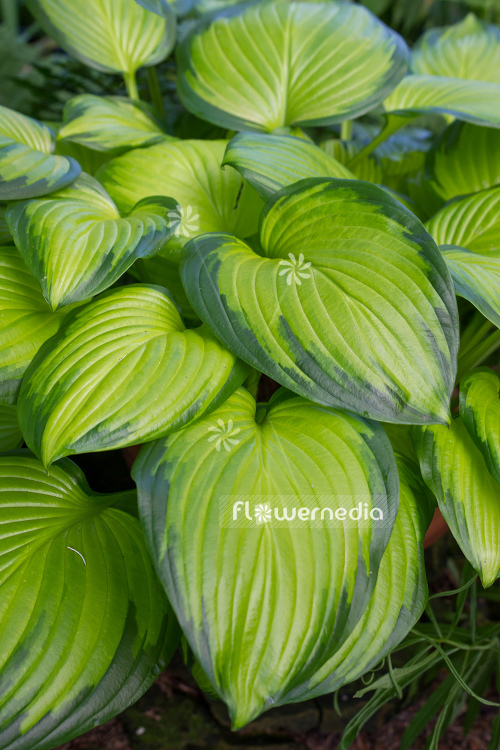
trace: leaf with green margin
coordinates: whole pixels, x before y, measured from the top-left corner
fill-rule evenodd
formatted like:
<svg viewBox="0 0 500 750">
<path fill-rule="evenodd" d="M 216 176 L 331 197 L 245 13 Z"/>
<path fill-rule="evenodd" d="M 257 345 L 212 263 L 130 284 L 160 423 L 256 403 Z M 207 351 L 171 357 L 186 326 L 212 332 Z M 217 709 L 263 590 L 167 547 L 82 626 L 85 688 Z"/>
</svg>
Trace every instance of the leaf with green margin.
<svg viewBox="0 0 500 750">
<path fill-rule="evenodd" d="M 365 525 L 337 523 L 324 528 L 292 527 L 228 528 L 220 524 L 219 498 L 248 498 L 249 509 L 263 497 L 276 507 L 281 497 L 287 504 L 352 507 L 362 495 L 371 506 L 387 499 L 391 505 L 399 484 L 393 453 L 381 426 L 355 416 L 320 407 L 281 389 L 267 406 L 265 417 L 256 419 L 256 401 L 243 390 L 237 391 L 216 413 L 164 441 L 145 446 L 132 470 L 139 487 L 140 514 L 153 557 L 194 653 L 218 694 L 227 702 L 235 729 L 272 706 L 304 700 L 333 690 L 363 674 L 404 637 L 422 611 L 427 596 L 421 544 L 431 515 L 423 502 L 417 503 L 414 488 L 423 484 L 404 459 L 398 459 L 402 493 L 397 515 L 390 509 L 387 523 Z M 228 453 L 206 438 L 222 423 L 238 435 Z M 187 456 L 194 472 L 184 469 Z M 187 527 L 192 541 L 187 548 Z"/>
<path fill-rule="evenodd" d="M 167 6 L 164 18 L 150 12 L 133 0 L 86 0 L 82 3 L 71 0 L 26 0 L 29 8 L 46 32 L 69 54 L 93 68 L 110 73 L 121 72 L 132 76 L 139 67 L 156 65 L 164 60 L 173 49 L 176 39 L 176 22 L 174 12 Z"/>
<path fill-rule="evenodd" d="M 178 92 L 185 107 L 201 118 L 230 129 L 266 132 L 279 127 L 294 125 L 325 125 L 360 116 L 380 104 L 401 79 L 407 69 L 408 51 L 404 40 L 363 7 L 343 2 L 289 2 L 285 0 L 270 0 L 263 2 L 234 6 L 200 23 L 178 48 Z"/>
<path fill-rule="evenodd" d="M 179 640 L 178 626 L 152 566 L 138 520 L 115 507 L 134 492 L 99 495 L 90 490 L 80 469 L 66 459 L 48 472 L 26 451 L 0 457 L 0 504 L 2 519 L 0 538 L 0 627 L 2 634 L 0 661 L 1 696 L 0 701 L 0 746 L 17 750 L 49 750 L 112 718 L 135 701 L 148 689 L 172 656 Z"/>
<path fill-rule="evenodd" d="M 185 248 L 181 274 L 188 298 L 199 316 L 231 350 L 251 365 L 292 390 L 316 402 L 352 411 L 383 421 L 416 423 L 449 421 L 449 399 L 454 386 L 458 332 L 456 303 L 451 276 L 438 249 L 417 218 L 380 188 L 360 181 L 333 179 L 309 179 L 279 191 L 269 200 L 261 217 L 259 254 L 230 234 L 208 234 L 192 240 Z"/>
<path fill-rule="evenodd" d="M 500 84 L 474 81 L 448 77 L 424 75 L 407 75 L 383 103 L 386 114 L 406 117 L 416 117 L 422 114 L 437 113 L 451 115 L 466 122 L 500 128 Z"/>
<path fill-rule="evenodd" d="M 500 483 L 500 378 L 492 369 L 484 367 L 469 371 L 460 381 L 460 416 L 469 434 L 481 452 L 491 475 Z"/>
<path fill-rule="evenodd" d="M 483 22 L 470 12 L 463 20 L 451 26 L 431 29 L 421 36 L 412 52 L 411 69 L 413 73 L 442 76 L 481 81 L 489 81 L 500 85 L 500 30 L 497 26 Z"/>
<path fill-rule="evenodd" d="M 27 445 L 46 466 L 66 455 L 109 450 L 163 437 L 215 407 L 237 388 L 247 376 L 247 367 L 222 345 L 205 326 L 192 330 L 186 329 L 168 292 L 160 287 L 141 285 L 129 285 L 105 293 L 69 315 L 60 331 L 39 352 L 24 377 L 19 398 L 19 421 Z"/>
<path fill-rule="evenodd" d="M 163 248 L 150 266 L 148 260 L 140 264 L 143 269 L 148 266 L 152 273 L 161 273 L 157 280 L 168 287 L 171 265 L 179 263 L 183 245 L 191 238 L 206 232 L 226 231 L 244 239 L 256 233 L 263 202 L 254 189 L 246 183 L 238 172 L 230 167 L 221 168 L 227 141 L 220 140 L 212 141 L 187 140 L 163 143 L 130 152 L 111 161 L 98 172 L 97 177 L 121 211 L 128 211 L 138 201 L 149 196 L 160 194 L 173 196 L 180 207 L 174 217 L 177 222 L 180 215 L 181 221 L 168 245 Z M 167 262 L 163 273 L 160 268 L 163 257 Z"/>
<path fill-rule="evenodd" d="M 40 284 L 45 298 L 53 310 L 86 299 L 108 288 L 120 278 L 136 259 L 152 256 L 169 240 L 175 229 L 169 218 L 169 211 L 175 211 L 177 204 L 173 198 L 154 197 L 140 201 L 127 216 L 121 216 L 115 205 L 100 184 L 92 177 L 83 173 L 72 186 L 42 199 L 15 203 L 7 210 L 7 220 L 18 249 L 33 274 Z"/>
<path fill-rule="evenodd" d="M 442 253 L 452 275 L 457 295 L 468 300 L 486 317 L 496 326 L 500 328 L 500 252 L 496 255 L 481 255 L 464 249 L 451 246 L 441 246 Z"/>
<path fill-rule="evenodd" d="M 358 177 L 367 181 L 376 182 L 383 179 L 382 170 L 374 159 L 368 157 L 355 165 L 356 176 L 345 165 L 350 159 L 338 160 L 330 155 L 329 148 L 321 149 L 308 139 L 293 136 L 255 133 L 239 133 L 228 144 L 222 166 L 229 165 L 234 168 L 266 199 L 279 189 L 293 184 L 299 180 L 312 177 L 325 177 L 350 178 Z M 410 209 L 415 207 L 408 198 L 396 193 L 386 186 L 380 186 Z"/>
<path fill-rule="evenodd" d="M 83 94 L 71 99 L 64 107 L 64 123 L 58 134 L 58 139 L 72 141 L 98 151 L 111 152 L 122 152 L 138 147 L 150 145 L 160 141 L 173 139 L 163 129 L 145 103 L 138 105 L 123 97 L 108 97 Z"/>
<path fill-rule="evenodd" d="M 0 384 L 16 380 L 22 377 L 26 369 L 43 343 L 58 331 L 70 307 L 53 313 L 44 298 L 37 282 L 29 271 L 15 247 L 1 247 L 0 252 Z"/>
<path fill-rule="evenodd" d="M 481 452 L 476 446 L 460 417 L 453 420 L 450 428 L 440 425 L 414 427 L 412 431 L 415 449 L 419 458 L 424 481 L 437 498 L 439 508 L 465 556 L 480 576 L 484 588 L 492 585 L 500 574 L 500 546 L 498 542 L 500 535 L 500 486 L 489 472 Z"/>
<path fill-rule="evenodd" d="M 49 127 L 34 119 L 0 105 L 0 200 L 5 201 L 34 198 L 68 186 L 77 178 L 81 171 L 79 164 L 74 159 L 53 154 L 55 143 L 54 133 Z"/>
<path fill-rule="evenodd" d="M 222 164 L 224 166 L 229 165 L 238 171 L 258 192 L 265 199 L 281 188 L 308 177 L 325 177 L 354 178 L 353 172 L 330 156 L 312 142 L 303 138 L 285 135 L 275 135 L 244 132 L 238 134 L 228 143 Z"/>
<path fill-rule="evenodd" d="M 132 471 L 139 488 L 139 510 L 151 554 L 188 642 L 217 692 L 227 702 L 234 728 L 241 727 L 269 707 L 303 699 L 312 691 L 329 692 L 327 663 L 347 641 L 368 604 L 374 588 L 381 559 L 391 535 L 398 506 L 399 481 L 393 452 L 380 424 L 316 405 L 281 389 L 267 407 L 267 414 L 256 421 L 256 400 L 242 388 L 208 417 L 166 439 L 144 447 Z M 234 499 L 249 501 L 249 510 L 264 500 L 283 511 L 283 504 L 353 509 L 361 500 L 383 512 L 383 521 L 319 523 L 319 527 L 273 527 L 250 522 L 247 528 L 230 528 L 221 522 L 228 497 L 230 513 Z"/>
<path fill-rule="evenodd" d="M 428 153 L 425 166 L 425 184 L 427 190 L 431 189 L 442 203 L 454 198 L 487 189 L 500 183 L 500 133 L 498 129 L 459 122 L 454 122 L 444 130 Z"/>
<path fill-rule="evenodd" d="M 440 246 L 453 278 L 457 295 L 467 299 L 486 317 L 500 328 L 500 188 L 496 187 L 447 204 L 426 224 L 426 228 Z"/>
</svg>

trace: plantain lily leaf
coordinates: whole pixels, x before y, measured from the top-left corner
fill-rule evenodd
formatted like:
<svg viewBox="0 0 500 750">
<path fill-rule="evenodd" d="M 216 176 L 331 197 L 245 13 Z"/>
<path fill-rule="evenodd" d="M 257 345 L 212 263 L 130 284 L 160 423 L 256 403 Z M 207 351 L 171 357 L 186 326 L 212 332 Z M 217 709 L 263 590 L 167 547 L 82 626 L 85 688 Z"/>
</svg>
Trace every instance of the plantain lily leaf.
<svg viewBox="0 0 500 750">
<path fill-rule="evenodd" d="M 12 235 L 8 227 L 5 215 L 6 208 L 4 206 L 0 206 L 0 246 L 10 246 L 13 244 L 13 240 Z"/>
<path fill-rule="evenodd" d="M 258 219 L 263 202 L 253 188 L 231 167 L 221 168 L 227 141 L 186 140 L 159 144 L 134 151 L 113 160 L 100 170 L 97 176 L 121 211 L 129 211 L 138 200 L 158 194 L 172 195 L 178 203 L 177 209 L 171 213 L 171 222 L 175 228 L 173 237 L 153 259 L 136 261 L 131 272 L 142 282 L 160 284 L 168 288 L 174 293 L 184 315 L 191 320 L 197 318 L 188 301 L 181 282 L 178 269 L 182 247 L 190 238 L 205 232 L 226 231 L 245 238 L 257 233 Z"/>
<path fill-rule="evenodd" d="M 0 452 L 10 451 L 20 447 L 24 443 L 17 416 L 17 399 L 19 387 L 17 381 L 0 384 Z"/>
<path fill-rule="evenodd" d="M 395 520 L 399 487 L 398 472 L 391 446 L 379 423 L 316 405 L 281 389 L 266 406 L 258 409 L 251 395 L 241 388 L 210 416 L 163 441 L 144 446 L 132 470 L 139 489 L 140 516 L 156 566 L 192 650 L 217 693 L 227 703 L 234 728 L 239 728 L 272 706 L 299 701 L 330 691 L 363 673 L 406 633 L 424 606 L 425 582 L 421 554 L 423 531 L 415 498 L 403 477 L 400 512 Z M 351 513 L 362 499 L 369 520 L 325 523 L 318 520 L 318 513 L 329 519 L 327 508 Z M 376 523 L 374 505 L 388 515 Z"/>
<path fill-rule="evenodd" d="M 19 251 L 33 274 L 39 281 L 45 298 L 53 309 L 84 300 L 106 289 L 118 280 L 137 258 L 153 256 L 174 232 L 168 215 L 169 211 L 175 211 L 177 204 L 174 199 L 157 197 L 140 201 L 126 217 L 122 217 L 113 202 L 97 181 L 87 175 L 82 175 L 71 187 L 40 200 L 16 203 L 8 209 L 7 220 Z"/>
<path fill-rule="evenodd" d="M 132 76 L 138 68 L 157 64 L 165 59 L 173 48 L 176 38 L 176 25 L 175 16 L 170 6 L 165 6 L 165 13 L 161 16 L 148 10 L 133 0 L 88 0 L 76 3 L 72 0 L 28 0 L 29 8 L 47 33 L 67 52 L 87 65 L 102 71 L 113 73 L 119 72 Z"/>
<path fill-rule="evenodd" d="M 260 194 L 265 199 L 281 188 L 308 177 L 324 177 L 354 178 L 352 172 L 310 141 L 303 138 L 283 135 L 265 135 L 253 133 L 240 133 L 229 142 L 224 156 L 223 165 L 229 165 L 237 170 Z"/>
<path fill-rule="evenodd" d="M 26 369 L 42 344 L 57 332 L 63 321 L 68 308 L 56 313 L 51 311 L 41 292 L 38 284 L 29 271 L 16 249 L 12 247 L 1 247 L 0 252 L 0 385 L 22 377 Z"/>
<path fill-rule="evenodd" d="M 100 168 L 112 158 L 114 154 L 109 152 L 97 151 L 72 141 L 64 140 L 59 139 L 56 143 L 55 153 L 57 154 L 74 158 L 78 162 L 84 173 L 94 176 Z"/>
<path fill-rule="evenodd" d="M 178 627 L 152 567 L 138 520 L 114 507 L 132 493 L 99 496 L 90 490 L 81 471 L 67 459 L 48 471 L 26 451 L 0 458 L 0 503 L 2 518 L 0 537 L 0 625 L 2 632 L 0 722 L 0 746 L 25 750 L 49 750 L 111 718 L 141 697 L 170 659 L 179 641 Z"/>
<path fill-rule="evenodd" d="M 20 447 L 23 443 L 23 437 L 20 428 L 17 416 L 17 406 L 12 404 L 5 404 L 0 401 L 0 452 L 10 451 Z"/>
<path fill-rule="evenodd" d="M 31 198 L 41 196 L 71 184 L 82 171 L 75 159 L 54 155 L 55 137 L 50 128 L 35 120 L 5 107 L 0 105 L 0 200 L 4 201 Z"/>
<path fill-rule="evenodd" d="M 448 114 L 466 122 L 500 128 L 500 83 L 481 82 L 441 76 L 419 75 L 410 75 L 404 78 L 384 102 L 385 113 L 406 118 L 431 113 Z"/>
<path fill-rule="evenodd" d="M 185 247 L 181 275 L 189 300 L 201 319 L 242 359 L 296 392 L 316 402 L 353 411 L 382 421 L 415 423 L 448 421 L 449 399 L 454 384 L 457 342 L 457 310 L 452 281 L 438 248 L 415 217 L 380 188 L 355 180 L 309 179 L 277 192 L 268 202 L 261 218 L 259 255 L 235 236 L 217 233 L 195 238 Z"/>
<path fill-rule="evenodd" d="M 499 432 L 500 416 L 500 380 L 497 374 L 489 368 L 479 368 L 468 373 L 460 382 L 460 415 L 469 434 L 481 452 L 492 476 L 500 483 L 500 436 Z"/>
<path fill-rule="evenodd" d="M 417 42 L 412 55 L 411 68 L 414 73 L 461 78 L 500 84 L 500 28 L 479 20 L 473 13 L 469 13 L 462 21 L 451 26 L 443 28 L 434 28 L 426 32 Z"/>
<path fill-rule="evenodd" d="M 483 456 L 460 417 L 452 421 L 451 426 L 434 425 L 413 429 L 413 437 L 424 480 L 436 496 L 439 508 L 467 559 L 479 574 L 484 587 L 491 586 L 500 574 L 500 546 L 498 542 L 500 535 L 500 485 L 489 472 Z"/>
<path fill-rule="evenodd" d="M 425 179 L 426 189 L 431 188 L 441 202 L 445 202 L 455 197 L 481 191 L 500 184 L 500 130 L 455 121 L 440 136 L 426 158 Z"/>
<path fill-rule="evenodd" d="M 186 108 L 198 116 L 223 127 L 239 130 L 271 131 L 280 127 L 294 125 L 324 125 L 359 116 L 378 105 L 400 81 L 407 68 L 408 51 L 403 40 L 364 8 L 349 3 L 325 2 L 289 2 L 285 0 L 268 0 L 263 3 L 234 6 L 199 24 L 178 48 L 178 92 Z"/>
<path fill-rule="evenodd" d="M 427 229 L 441 247 L 455 284 L 456 294 L 467 299 L 486 317 L 500 328 L 500 188 L 496 187 L 450 203 L 441 209 L 426 225 Z"/>
<path fill-rule="evenodd" d="M 132 285 L 107 292 L 72 314 L 56 336 L 43 347 L 24 377 L 19 399 L 19 420 L 27 445 L 46 466 L 64 456 L 77 453 L 108 450 L 162 437 L 218 405 L 243 382 L 248 369 L 222 346 L 204 326 L 187 331 L 168 292 L 160 287 Z"/>
<path fill-rule="evenodd" d="M 442 246 L 443 255 L 451 273 L 455 286 L 456 294 L 468 300 L 486 317 L 500 329 L 500 252 L 495 255 L 481 255 L 461 248 Z"/>
<path fill-rule="evenodd" d="M 104 97 L 84 94 L 71 99 L 66 105 L 64 111 L 64 124 L 58 135 L 59 139 L 72 141 L 98 151 L 108 151 L 117 152 L 148 145 L 170 138 L 148 110 L 144 102 L 139 106 L 128 99 L 120 97 Z"/>
</svg>

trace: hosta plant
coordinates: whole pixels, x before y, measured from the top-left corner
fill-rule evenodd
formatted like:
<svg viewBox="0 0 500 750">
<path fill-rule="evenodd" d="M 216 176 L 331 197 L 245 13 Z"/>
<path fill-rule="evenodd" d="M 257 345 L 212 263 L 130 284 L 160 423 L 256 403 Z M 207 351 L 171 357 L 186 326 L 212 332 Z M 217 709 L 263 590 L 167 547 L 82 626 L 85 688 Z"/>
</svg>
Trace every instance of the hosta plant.
<svg viewBox="0 0 500 750">
<path fill-rule="evenodd" d="M 180 645 L 202 688 L 225 702 L 235 731 L 273 707 L 333 692 L 373 670 L 411 637 L 428 603 L 423 539 L 437 507 L 445 518 L 473 574 L 488 588 L 500 577 L 500 380 L 495 353 L 500 346 L 500 31 L 471 14 L 451 27 L 427 30 L 414 48 L 362 5 L 341 0 L 263 0 L 249 3 L 148 0 L 28 0 L 34 19 L 64 52 L 94 69 L 124 78 L 123 96 L 80 93 L 65 104 L 62 122 L 47 123 L 0 106 L 0 746 L 8 750 L 49 750 L 116 715 L 144 693 Z M 97 495 L 78 466 L 79 455 L 143 445 L 131 471 L 137 489 Z M 175 72 L 176 98 L 162 98 L 161 78 Z M 362 718 L 345 731 L 346 748 Z"/>
</svg>

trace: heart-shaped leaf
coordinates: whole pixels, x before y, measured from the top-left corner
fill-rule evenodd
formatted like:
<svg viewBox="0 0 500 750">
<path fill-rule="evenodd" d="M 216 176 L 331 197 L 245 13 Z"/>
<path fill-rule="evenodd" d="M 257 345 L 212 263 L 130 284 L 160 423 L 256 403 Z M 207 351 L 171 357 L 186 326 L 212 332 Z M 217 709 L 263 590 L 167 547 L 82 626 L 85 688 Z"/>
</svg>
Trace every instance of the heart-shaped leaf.
<svg viewBox="0 0 500 750">
<path fill-rule="evenodd" d="M 49 193 L 69 185 L 77 178 L 81 171 L 79 164 L 72 158 L 53 155 L 55 138 L 51 129 L 36 120 L 0 105 L 0 201 L 34 198 Z"/>
<path fill-rule="evenodd" d="M 417 423 L 449 420 L 449 398 L 454 386 L 457 344 L 457 312 L 452 280 L 439 250 L 417 219 L 379 187 L 352 180 L 310 179 L 281 190 L 269 200 L 261 218 L 259 254 L 232 235 L 216 233 L 193 239 L 185 248 L 181 274 L 188 297 L 198 315 L 232 351 L 253 366 L 298 393 L 318 403 L 342 408 L 384 421 Z"/>
<path fill-rule="evenodd" d="M 384 111 L 406 118 L 431 113 L 448 114 L 467 122 L 500 128 L 500 83 L 474 81 L 448 77 L 427 75 L 410 75 L 404 78 L 384 102 Z"/>
<path fill-rule="evenodd" d="M 418 507 L 410 489 L 403 482 L 402 509 L 395 521 L 399 489 L 398 472 L 391 446 L 380 424 L 316 405 L 281 389 L 266 407 L 258 407 L 249 393 L 241 388 L 210 416 L 166 439 L 144 447 L 132 471 L 139 488 L 140 516 L 159 574 L 193 651 L 217 693 L 228 704 L 234 728 L 240 727 L 268 708 L 328 692 L 361 674 L 406 633 L 424 606 L 425 583 L 421 560 L 422 533 Z M 328 520 L 330 507 L 340 517 L 352 513 L 348 521 L 318 521 L 320 512 Z M 364 520 L 351 520 L 359 503 L 366 509 Z M 387 515 L 376 522 L 374 505 Z"/>
<path fill-rule="evenodd" d="M 495 128 L 489 128 L 461 122 L 453 122 L 435 142 L 426 159 L 425 170 L 425 183 L 427 191 L 431 188 L 442 203 L 458 196 L 462 196 L 487 189 L 500 183 L 500 131 Z"/>
<path fill-rule="evenodd" d="M 118 152 L 152 144 L 170 138 L 143 103 L 139 106 L 128 99 L 120 97 L 107 97 L 84 94 L 71 99 L 66 105 L 64 111 L 64 124 L 58 135 L 59 139 L 72 141 L 86 146 L 97 151 Z"/>
<path fill-rule="evenodd" d="M 41 349 L 24 378 L 19 399 L 19 419 L 26 444 L 47 466 L 57 459 L 71 454 L 105 450 L 135 444 L 163 436 L 218 405 L 244 381 L 248 369 L 219 343 L 205 326 L 187 331 L 167 290 L 155 286 L 131 285 L 107 292 L 73 313 L 56 336 Z"/>
<path fill-rule="evenodd" d="M 12 247 L 1 247 L 0 252 L 0 383 L 16 380 L 22 377 L 26 369 L 43 343 L 57 332 L 61 325 L 69 308 L 53 313 L 44 298 L 37 282 L 27 268 L 23 260 L 16 249 Z"/>
<path fill-rule="evenodd" d="M 445 28 L 434 28 L 426 32 L 418 41 L 413 51 L 411 63 L 413 73 L 462 78 L 480 81 L 488 81 L 500 84 L 500 29 L 496 26 L 482 22 L 473 13 L 469 13 L 462 21 Z"/>
<path fill-rule="evenodd" d="M 174 226 L 169 218 L 169 212 L 175 211 L 177 204 L 174 199 L 158 197 L 142 200 L 123 218 L 113 202 L 97 181 L 87 175 L 82 175 L 73 185 L 46 198 L 13 204 L 8 210 L 7 219 L 18 249 L 30 269 L 41 285 L 44 296 L 53 310 L 78 301 L 82 301 L 106 289 L 116 282 L 137 259 L 154 255 L 174 232 Z"/>
<path fill-rule="evenodd" d="M 496 373 L 488 368 L 479 368 L 468 373 L 460 382 L 460 415 L 471 437 L 481 452 L 492 476 L 500 483 L 500 379 Z"/>
<path fill-rule="evenodd" d="M 224 157 L 223 165 L 229 165 L 238 171 L 260 194 L 265 199 L 278 190 L 303 178 L 318 176 L 345 178 L 355 177 L 350 170 L 323 150 L 307 139 L 285 135 L 265 135 L 254 133 L 240 133 L 229 142 Z"/>
<path fill-rule="evenodd" d="M 108 720 L 137 700 L 165 666 L 178 644 L 178 626 L 154 572 L 138 520 L 113 506 L 131 494 L 97 495 L 90 490 L 81 471 L 67 459 L 48 471 L 26 451 L 0 457 L 0 624 L 2 635 L 0 659 L 0 746 L 22 750 L 49 750 Z"/>
<path fill-rule="evenodd" d="M 364 8 L 354 4 L 330 2 L 289 2 L 285 0 L 269 0 L 261 3 L 237 5 L 198 25 L 178 48 L 178 91 L 185 106 L 197 116 L 227 128 L 239 130 L 271 131 L 276 128 L 296 124 L 318 125 L 338 122 L 361 115 L 378 105 L 400 81 L 406 70 L 408 53 L 404 41 Z"/>
<path fill-rule="evenodd" d="M 498 542 L 500 535 L 500 485 L 490 473 L 481 452 L 468 432 L 462 418 L 453 419 L 450 427 L 435 425 L 412 429 L 415 448 L 419 458 L 423 478 L 438 500 L 439 508 L 467 559 L 479 574 L 484 587 L 491 586 L 500 574 L 500 546 Z"/>
<path fill-rule="evenodd" d="M 121 72 L 132 77 L 138 68 L 157 64 L 165 59 L 173 48 L 176 38 L 176 26 L 175 15 L 169 5 L 165 6 L 165 13 L 160 16 L 147 10 L 133 0 L 88 0 L 76 3 L 72 0 L 28 0 L 30 9 L 47 33 L 67 52 L 91 67 L 108 72 Z"/>
<path fill-rule="evenodd" d="M 227 141 L 209 141 L 187 140 L 159 144 L 131 152 L 112 160 L 99 171 L 98 178 L 121 211 L 128 211 L 140 200 L 153 195 L 172 195 L 179 207 L 171 213 L 171 224 L 175 225 L 174 235 L 153 259 L 137 261 L 132 271 L 141 282 L 162 284 L 175 294 L 184 315 L 191 319 L 196 317 L 185 295 L 179 275 L 178 266 L 183 245 L 191 238 L 205 232 L 227 231 L 245 239 L 257 231 L 259 214 L 264 203 L 255 191 L 232 167 L 221 168 Z"/>
<path fill-rule="evenodd" d="M 453 278 L 457 294 L 467 299 L 493 323 L 500 328 L 500 188 L 496 187 L 453 202 L 445 206 L 427 223 L 426 228 L 440 246 Z"/>
</svg>

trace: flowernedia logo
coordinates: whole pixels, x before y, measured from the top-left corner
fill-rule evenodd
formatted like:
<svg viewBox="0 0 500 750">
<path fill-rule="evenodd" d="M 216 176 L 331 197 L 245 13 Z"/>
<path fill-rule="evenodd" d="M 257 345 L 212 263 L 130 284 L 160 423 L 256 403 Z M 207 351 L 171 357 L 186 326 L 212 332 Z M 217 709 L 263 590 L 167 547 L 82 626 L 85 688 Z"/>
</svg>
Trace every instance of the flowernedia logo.
<svg viewBox="0 0 500 750">
<path fill-rule="evenodd" d="M 261 528 L 265 526 L 275 528 L 320 528 L 336 526 L 357 527 L 364 525 L 392 525 L 397 511 L 398 503 L 384 495 L 374 498 L 370 496 L 340 496 L 254 495 L 227 495 L 220 498 L 220 527 L 225 528 Z"/>
</svg>

